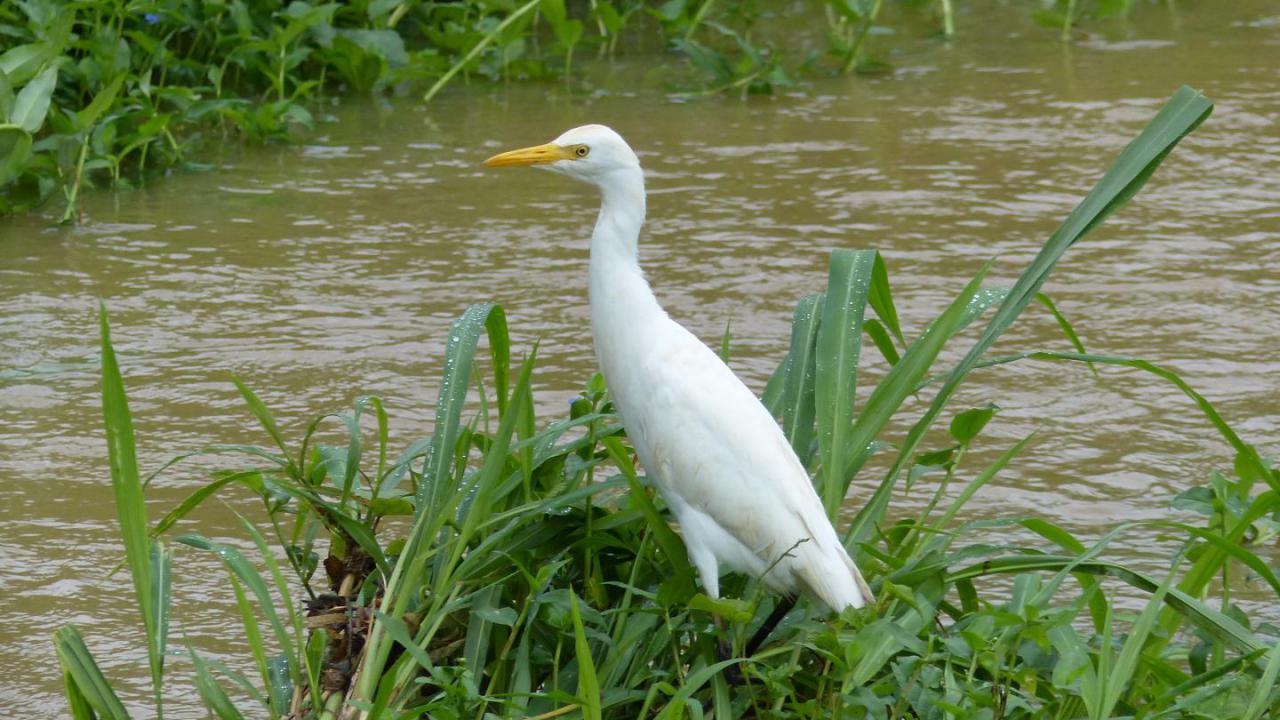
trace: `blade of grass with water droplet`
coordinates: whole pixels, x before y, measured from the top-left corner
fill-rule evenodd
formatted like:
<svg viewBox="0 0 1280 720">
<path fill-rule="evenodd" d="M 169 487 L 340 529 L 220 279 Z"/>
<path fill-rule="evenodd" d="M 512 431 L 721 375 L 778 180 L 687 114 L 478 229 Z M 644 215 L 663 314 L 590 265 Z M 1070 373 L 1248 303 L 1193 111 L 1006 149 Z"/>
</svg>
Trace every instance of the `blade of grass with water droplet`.
<svg viewBox="0 0 1280 720">
<path fill-rule="evenodd" d="M 431 509 L 442 500 L 447 491 L 446 484 L 453 475 L 454 452 L 461 426 L 461 416 L 466 400 L 474 364 L 475 352 L 480 336 L 487 328 L 492 327 L 491 342 L 501 344 L 506 332 L 505 314 L 500 306 L 488 303 L 469 306 L 452 325 L 445 351 L 445 369 L 436 406 L 435 425 L 416 499 L 416 514 L 420 515 Z"/>
<path fill-rule="evenodd" d="M 843 476 L 851 450 L 848 440 L 854 424 L 854 406 L 858 365 L 860 357 L 864 318 L 878 252 L 837 250 L 830 255 L 828 283 L 814 347 L 814 397 L 821 475 L 817 486 L 828 516 L 835 518 L 849 484 Z"/>
<path fill-rule="evenodd" d="M 813 357 L 823 300 L 822 295 L 812 295 L 801 299 L 797 305 L 793 318 L 790 348 L 782 365 L 771 380 L 764 395 L 765 405 L 775 417 L 780 415 L 784 432 L 793 449 L 806 465 L 811 452 L 815 423 Z"/>
</svg>

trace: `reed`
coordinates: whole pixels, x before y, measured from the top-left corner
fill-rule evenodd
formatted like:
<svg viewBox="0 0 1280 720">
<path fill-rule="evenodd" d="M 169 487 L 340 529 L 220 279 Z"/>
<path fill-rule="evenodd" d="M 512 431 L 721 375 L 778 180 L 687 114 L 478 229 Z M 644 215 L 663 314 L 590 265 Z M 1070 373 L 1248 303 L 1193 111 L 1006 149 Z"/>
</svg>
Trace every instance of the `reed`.
<svg viewBox="0 0 1280 720">
<path fill-rule="evenodd" d="M 680 538 L 666 522 L 662 502 L 636 467 L 600 377 L 590 379 L 566 416 L 538 428 L 531 409 L 536 347 L 514 361 L 504 312 L 493 304 L 472 306 L 454 323 L 449 336 L 433 434 L 389 455 L 386 413 L 377 398 L 361 398 L 346 412 L 321 416 L 292 443 L 260 399 L 239 379 L 234 380 L 269 444 L 235 449 L 235 463 L 152 526 L 145 515 L 124 388 L 103 312 L 103 397 L 126 558 L 148 639 L 158 716 L 169 675 L 189 675 L 213 717 L 332 718 L 742 718 L 884 717 L 955 718 L 1267 717 L 1280 710 L 1280 655 L 1273 625 L 1257 624 L 1226 598 L 1209 600 L 1209 582 L 1250 572 L 1280 596 L 1280 582 L 1250 540 L 1280 511 L 1280 475 L 1183 377 L 1146 361 L 1088 353 L 1061 310 L 1045 299 L 1070 348 L 990 356 L 990 345 L 1039 297 L 1042 284 L 1064 253 L 1137 192 L 1179 140 L 1209 115 L 1211 103 L 1184 87 L 1119 158 L 1010 288 L 985 288 L 985 266 L 915 338 L 898 320 L 886 260 L 873 251 L 835 251 L 825 292 L 799 302 L 790 346 L 764 396 L 807 464 L 833 518 L 872 451 L 894 458 L 845 531 L 848 547 L 872 580 L 878 606 L 824 619 L 802 600 L 755 655 L 721 661 L 715 649 L 722 640 L 739 653 L 776 601 L 748 577 L 730 577 L 720 601 L 699 595 Z M 1024 437 L 987 465 L 973 466 L 970 451 L 998 416 L 995 406 L 952 408 L 949 399 L 971 370 L 1016 362 L 1067 362 L 1109 373 L 1112 368 L 1147 371 L 1179 388 L 1238 458 L 1204 486 L 1188 486 L 1174 506 L 1202 513 L 1200 525 L 1170 519 L 1124 523 L 1100 538 L 1083 539 L 1039 517 L 967 520 L 967 507 L 1033 440 Z M 201 502 L 235 490 L 262 503 L 266 524 L 242 523 L 257 552 L 254 557 L 191 533 L 174 538 L 179 545 L 220 556 L 259 677 L 255 681 L 225 672 L 189 647 L 187 664 L 163 663 L 170 554 L 160 542 Z M 72 626 L 54 635 L 74 718 L 124 717 L 123 705 Z M 1167 569 L 1154 576 L 1107 557 L 1112 546 L 1134 536 L 1180 537 Z M 890 368 L 859 409 L 853 395 L 865 334 Z M 945 477 L 922 511 L 907 516 L 892 507 L 922 472 Z M 908 395 L 932 394 L 932 402 L 901 439 L 887 429 Z M 988 317 L 967 355 L 953 367 L 938 367 L 939 351 Z M 1147 597 L 1136 616 L 1119 609 L 1116 583 Z M 992 531 L 1026 530 L 1041 542 L 990 544 Z M 315 432 L 330 423 L 346 435 L 346 447 L 319 444 Z M 731 685 L 722 670 L 738 662 L 746 682 Z M 473 390 L 484 400 L 472 415 L 466 398 Z M 476 357 L 487 339 L 487 363 Z"/>
</svg>

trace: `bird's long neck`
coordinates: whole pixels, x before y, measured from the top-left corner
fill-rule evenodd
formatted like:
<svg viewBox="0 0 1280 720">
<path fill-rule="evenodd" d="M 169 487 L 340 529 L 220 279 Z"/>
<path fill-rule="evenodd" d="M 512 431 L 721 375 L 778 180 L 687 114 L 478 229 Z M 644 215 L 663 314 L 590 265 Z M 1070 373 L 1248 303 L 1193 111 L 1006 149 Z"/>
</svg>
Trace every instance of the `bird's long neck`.
<svg viewBox="0 0 1280 720">
<path fill-rule="evenodd" d="M 637 351 L 654 335 L 653 324 L 667 320 L 640 268 L 638 260 L 638 239 L 645 215 L 645 191 L 642 171 L 637 167 L 616 170 L 602 182 L 602 205 L 593 233 L 590 252 L 589 285 L 592 325 L 598 359 L 616 399 L 622 400 L 630 392 L 619 383 L 634 374 L 618 372 L 617 366 L 627 358 L 637 356 Z"/>
<path fill-rule="evenodd" d="M 611 270 L 623 268 L 633 269 L 638 272 L 638 237 L 645 218 L 646 200 L 643 176 L 639 168 L 626 168 L 613 171 L 600 185 L 602 192 L 602 203 L 593 234 L 591 246 L 591 273 L 594 278 L 598 269 L 607 268 Z"/>
</svg>

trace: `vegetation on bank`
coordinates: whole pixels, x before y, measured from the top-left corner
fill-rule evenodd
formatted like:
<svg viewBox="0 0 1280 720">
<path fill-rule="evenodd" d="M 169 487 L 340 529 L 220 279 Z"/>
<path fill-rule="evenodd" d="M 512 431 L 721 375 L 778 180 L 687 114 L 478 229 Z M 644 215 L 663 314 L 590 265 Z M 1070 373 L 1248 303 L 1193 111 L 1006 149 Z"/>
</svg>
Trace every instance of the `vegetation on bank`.
<svg viewBox="0 0 1280 720">
<path fill-rule="evenodd" d="M 418 0 L 357 0 L 350 2 L 239 0 L 17 0 L 0 4 L 0 215 L 32 209 L 61 196 L 64 222 L 75 220 L 82 187 L 133 183 L 148 171 L 190 164 L 194 152 L 211 139 L 233 135 L 253 141 L 277 140 L 314 123 L 318 96 L 420 90 L 428 101 L 449 81 L 463 75 L 493 80 L 570 77 L 576 55 L 613 52 L 620 44 L 672 51 L 686 58 L 701 74 L 696 92 L 763 92 L 788 83 L 797 72 L 875 70 L 885 63 L 868 53 L 868 40 L 883 23 L 884 0 L 802 0 L 796 4 L 705 0 L 465 0 L 441 3 Z M 1134 0 L 1056 0 L 1040 5 L 1034 18 L 1066 32 L 1080 17 L 1105 17 L 1126 12 Z M 950 0 L 894 0 L 907 20 L 948 36 L 954 30 Z M 792 29 L 793 19 L 776 20 L 783 11 L 812 21 L 806 31 L 826 44 L 788 61 L 768 36 Z"/>
<path fill-rule="evenodd" d="M 740 659 L 744 683 L 730 684 L 715 649 L 722 638 L 738 653 L 775 601 L 747 577 L 729 577 L 720 602 L 699 595 L 680 538 L 664 520 L 662 502 L 639 473 L 600 378 L 592 379 L 564 417 L 539 428 L 530 387 L 537 349 L 513 362 L 504 313 L 497 305 L 471 306 L 450 330 L 433 434 L 393 455 L 388 446 L 387 416 L 378 398 L 361 397 L 350 411 L 317 417 L 298 442 L 289 442 L 260 397 L 234 380 L 270 445 L 208 449 L 235 459 L 158 522 L 148 521 L 122 378 L 102 315 L 104 414 L 125 552 L 145 633 L 157 716 L 175 667 L 193 682 L 211 716 L 294 718 L 589 718 L 1016 718 L 1207 717 L 1257 720 L 1280 709 L 1280 627 L 1254 623 L 1229 597 L 1241 571 L 1280 596 L 1280 581 L 1253 545 L 1280 516 L 1280 474 L 1177 374 L 1141 360 L 1088 354 L 1040 288 L 1063 253 L 1137 192 L 1175 144 L 1210 114 L 1210 102 L 1185 87 L 1165 107 L 1053 235 L 1011 288 L 985 287 L 986 267 L 912 341 L 899 322 L 885 263 L 875 251 L 833 252 L 827 289 L 798 303 L 789 351 L 763 396 L 808 467 L 832 517 L 872 451 L 893 460 L 852 521 L 835 523 L 878 594 L 875 608 L 823 619 L 803 600 L 756 655 Z M 1031 438 L 1017 442 L 984 468 L 966 462 L 995 408 L 947 409 L 954 390 L 976 368 L 1031 360 L 1139 369 L 1170 382 L 1187 395 L 1237 459 L 1179 496 L 1174 505 L 1202 513 L 1198 525 L 1173 519 L 1125 523 L 1098 539 L 1083 540 L 1039 517 L 966 522 L 965 506 L 1009 465 Z M 215 552 L 224 565 L 252 658 L 248 677 L 187 645 L 181 665 L 171 653 L 169 599 L 176 544 L 183 552 Z M 72 713 L 76 719 L 128 717 L 124 706 L 73 625 L 54 635 Z M 261 500 L 266 523 L 242 522 L 257 557 L 191 532 L 166 539 L 201 502 L 237 489 Z M 1053 312 L 1075 349 L 988 356 L 995 340 L 1038 298 Z M 1182 541 L 1164 575 L 1150 576 L 1107 558 L 1110 544 L 1153 534 Z M 865 334 L 889 368 L 857 411 L 852 386 L 834 378 L 855 378 Z M 955 367 L 937 366 L 943 345 L 990 313 L 979 338 Z M 916 393 L 933 399 L 902 439 L 883 436 L 889 422 Z M 892 512 L 894 494 L 921 488 L 926 475 L 937 481 L 929 501 L 916 517 Z M 1117 609 L 1115 584 L 1149 597 L 1136 615 Z M 990 542 L 1001 529 L 1029 530 L 1042 543 Z M 464 418 L 470 391 L 483 399 L 475 417 Z M 483 338 L 488 342 L 487 373 L 476 355 Z M 336 427 L 345 444 L 320 442 Z M 1221 599 L 1207 597 L 1219 580 Z M 712 612 L 729 621 L 718 630 Z"/>
</svg>

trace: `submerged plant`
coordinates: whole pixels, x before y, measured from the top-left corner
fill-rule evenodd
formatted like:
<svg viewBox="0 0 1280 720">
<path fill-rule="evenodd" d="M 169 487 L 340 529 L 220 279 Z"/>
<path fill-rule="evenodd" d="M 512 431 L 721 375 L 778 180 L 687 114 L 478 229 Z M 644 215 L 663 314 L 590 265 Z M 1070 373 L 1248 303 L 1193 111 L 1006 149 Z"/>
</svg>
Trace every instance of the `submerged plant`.
<svg viewBox="0 0 1280 720">
<path fill-rule="evenodd" d="M 989 347 L 1034 299 L 1062 253 L 1136 193 L 1173 146 L 1211 112 L 1207 99 L 1184 87 L 1126 150 L 1010 289 L 984 288 L 985 267 L 914 341 L 897 317 L 885 261 L 872 251 L 833 252 L 826 291 L 798 303 L 789 350 L 763 398 L 813 472 L 820 495 L 834 510 L 876 447 L 892 454 L 891 465 L 844 532 L 847 546 L 868 573 L 880 602 L 875 609 L 822 620 L 803 602 L 787 615 L 773 639 L 753 656 L 719 661 L 715 645 L 725 640 L 739 653 L 774 601 L 749 578 L 730 578 L 719 602 L 697 594 L 684 547 L 634 460 L 599 377 L 592 379 L 564 417 L 539 428 L 531 400 L 536 348 L 513 363 L 504 312 L 497 305 L 473 305 L 454 323 L 448 341 L 433 433 L 391 457 L 382 402 L 362 397 L 347 413 L 322 416 L 291 444 L 267 408 L 238 378 L 235 383 L 272 444 L 263 448 L 230 448 L 246 461 L 215 477 L 157 523 L 147 524 L 124 389 L 103 314 L 103 396 L 115 488 L 130 571 L 147 635 L 157 713 L 176 661 L 165 661 L 171 555 L 160 539 L 200 503 L 237 486 L 262 502 L 267 524 L 243 521 L 258 558 L 191 533 L 175 538 L 180 545 L 219 554 L 260 676 L 251 682 L 187 650 L 202 703 L 219 718 L 706 717 L 1106 718 L 1115 716 L 1260 718 L 1280 709 L 1280 654 L 1273 626 L 1256 626 L 1224 597 L 1220 610 L 1203 601 L 1209 581 L 1243 569 L 1263 579 L 1280 597 L 1280 581 L 1246 543 L 1272 527 L 1280 507 L 1280 473 L 1234 432 L 1204 397 L 1171 371 L 1139 360 L 1090 354 L 1047 300 L 1074 349 L 990 357 Z M 949 412 L 950 394 L 973 368 L 1025 361 L 1073 362 L 1144 370 L 1172 383 L 1191 399 L 1238 456 L 1233 469 L 1215 474 L 1210 487 L 1185 491 L 1177 503 L 1206 513 L 1203 527 L 1167 520 L 1126 523 L 1090 543 L 1038 517 L 965 522 L 964 507 L 1031 442 L 1025 437 L 984 467 L 969 467 L 969 450 L 997 415 L 994 405 Z M 55 637 L 74 718 L 124 717 L 123 705 L 70 625 Z M 1185 537 L 1163 577 L 1154 577 L 1106 558 L 1108 545 L 1129 533 L 1173 531 Z M 853 388 L 864 333 L 890 366 L 861 408 L 855 408 Z M 944 477 L 918 515 L 893 513 L 892 499 L 929 472 Z M 936 366 L 941 348 L 988 313 L 990 318 L 966 357 L 950 369 Z M 885 430 L 908 396 L 932 393 L 933 401 L 902 439 Z M 1136 618 L 1119 610 L 1107 577 L 1148 595 Z M 1047 544 L 989 543 L 990 531 L 1028 530 Z M 944 445 L 927 450 L 928 430 L 949 414 Z M 344 443 L 323 444 L 321 426 L 339 426 Z M 722 670 L 739 663 L 745 684 L 730 684 Z M 730 621 L 723 631 L 711 623 L 712 611 Z M 467 420 L 471 391 L 482 403 Z M 476 355 L 487 337 L 487 364 Z"/>
</svg>

